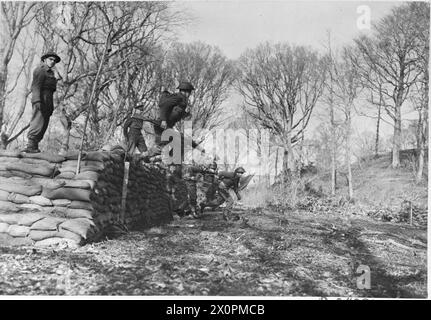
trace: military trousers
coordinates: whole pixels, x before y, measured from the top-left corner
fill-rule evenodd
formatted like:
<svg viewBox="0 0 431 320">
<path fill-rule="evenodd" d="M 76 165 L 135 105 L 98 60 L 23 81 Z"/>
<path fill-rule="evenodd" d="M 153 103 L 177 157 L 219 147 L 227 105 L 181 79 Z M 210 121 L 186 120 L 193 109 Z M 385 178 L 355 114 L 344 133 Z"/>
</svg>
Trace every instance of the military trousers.
<svg viewBox="0 0 431 320">
<path fill-rule="evenodd" d="M 136 148 L 138 148 L 138 149 L 140 153 L 144 152 L 148 150 L 147 147 L 145 140 L 140 130 L 135 130 L 131 129 L 128 135 L 127 144 L 127 153 L 132 156 L 133 155 Z"/>
<path fill-rule="evenodd" d="M 43 138 L 46 131 L 48 127 L 50 118 L 53 111 L 48 109 L 47 111 L 41 103 L 36 103 L 32 105 L 33 109 L 33 112 L 27 137 L 28 139 L 28 148 L 38 148 L 38 144 Z"/>
</svg>

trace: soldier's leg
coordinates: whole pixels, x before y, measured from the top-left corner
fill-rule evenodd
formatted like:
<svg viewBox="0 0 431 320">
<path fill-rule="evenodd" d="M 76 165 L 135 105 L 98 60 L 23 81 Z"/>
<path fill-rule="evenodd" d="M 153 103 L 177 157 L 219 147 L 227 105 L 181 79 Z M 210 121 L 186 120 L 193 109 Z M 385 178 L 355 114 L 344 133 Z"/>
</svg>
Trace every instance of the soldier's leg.
<svg viewBox="0 0 431 320">
<path fill-rule="evenodd" d="M 137 141 L 137 145 L 136 143 L 138 149 L 140 153 L 146 152 L 148 149 L 144 138 L 142 134 L 141 133 L 138 137 Z"/>
<path fill-rule="evenodd" d="M 127 155 L 130 157 L 132 157 L 134 153 L 136 146 L 136 140 L 134 136 L 130 133 L 128 138 L 127 141 Z"/>
<path fill-rule="evenodd" d="M 28 133 L 27 136 L 28 139 L 27 150 L 37 149 L 38 147 L 39 139 L 43 130 L 45 121 L 42 113 L 40 109 L 40 104 L 37 106 L 33 105 L 33 112 Z"/>
<path fill-rule="evenodd" d="M 43 124 L 41 130 L 38 135 L 37 137 L 38 143 L 42 140 L 47 129 L 49 124 L 50 116 L 50 115 L 42 113 L 43 120 Z"/>
<path fill-rule="evenodd" d="M 221 196 L 225 201 L 226 205 L 224 209 L 223 210 L 223 217 L 225 220 L 229 220 L 232 207 L 233 207 L 233 200 L 229 193 L 228 189 L 223 188 L 219 188 L 219 193 Z"/>
</svg>

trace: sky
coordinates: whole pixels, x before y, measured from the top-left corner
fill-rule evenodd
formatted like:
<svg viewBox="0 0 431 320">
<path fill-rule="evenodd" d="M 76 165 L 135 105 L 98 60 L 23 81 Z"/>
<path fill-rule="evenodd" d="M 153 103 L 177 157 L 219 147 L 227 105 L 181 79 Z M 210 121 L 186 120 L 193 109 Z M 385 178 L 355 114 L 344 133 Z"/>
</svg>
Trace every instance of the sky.
<svg viewBox="0 0 431 320">
<path fill-rule="evenodd" d="M 285 42 L 292 44 L 309 46 L 322 53 L 326 51 L 325 47 L 327 43 L 328 31 L 330 31 L 332 47 L 336 49 L 346 44 L 351 44 L 353 39 L 360 34 L 368 34 L 372 32 L 372 24 L 388 14 L 394 6 L 401 5 L 402 1 L 261 1 L 232 1 L 179 1 L 175 3 L 193 17 L 191 23 L 178 33 L 179 41 L 184 42 L 202 41 L 208 44 L 218 46 L 229 59 L 237 59 L 248 48 L 254 48 L 260 43 L 268 41 L 272 43 Z M 242 102 L 242 98 L 235 94 L 223 105 L 227 111 L 238 115 L 237 108 Z M 365 118 L 353 123 L 358 131 L 374 130 L 369 127 L 374 125 L 374 121 Z M 369 7 L 370 27 L 359 29 L 358 24 L 364 27 L 362 16 Z M 383 125 L 381 129 L 388 133 L 392 130 L 390 126 Z"/>
<path fill-rule="evenodd" d="M 236 59 L 248 48 L 252 48 L 265 41 L 274 42 L 288 42 L 292 44 L 311 46 L 317 50 L 323 50 L 327 37 L 327 30 L 331 31 L 333 42 L 335 46 L 350 42 L 356 36 L 362 32 L 366 33 L 371 32 L 367 29 L 358 30 L 357 21 L 363 12 L 357 13 L 358 7 L 366 5 L 370 8 L 370 21 L 375 21 L 390 12 L 391 8 L 399 2 L 324 1 L 242 1 L 181 1 L 180 5 L 184 8 L 194 17 L 194 21 L 180 34 L 180 40 L 184 42 L 192 42 L 198 40 L 217 46 L 225 53 L 228 58 Z"/>
</svg>

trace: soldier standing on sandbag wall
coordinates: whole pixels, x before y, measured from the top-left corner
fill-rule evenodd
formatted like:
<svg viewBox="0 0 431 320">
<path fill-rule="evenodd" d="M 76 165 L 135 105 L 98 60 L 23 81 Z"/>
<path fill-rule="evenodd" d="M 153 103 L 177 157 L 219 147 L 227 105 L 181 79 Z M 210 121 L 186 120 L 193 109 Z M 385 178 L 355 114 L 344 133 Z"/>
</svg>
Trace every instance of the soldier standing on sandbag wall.
<svg viewBox="0 0 431 320">
<path fill-rule="evenodd" d="M 48 126 L 50 118 L 54 109 L 53 94 L 56 90 L 57 81 L 61 79 L 61 77 L 55 69 L 55 65 L 61 61 L 60 57 L 55 52 L 48 52 L 41 57 L 42 63 L 33 71 L 33 80 L 31 88 L 32 96 L 31 102 L 32 102 L 33 113 L 30 124 L 28 135 L 28 143 L 26 148 L 22 152 L 33 153 L 41 152 L 38 147 L 39 143 L 43 138 Z"/>
<path fill-rule="evenodd" d="M 161 136 L 164 130 L 169 128 L 173 128 L 177 122 L 190 115 L 188 108 L 188 100 L 193 90 L 196 90 L 190 82 L 181 82 L 177 88 L 180 91 L 176 93 L 169 93 L 168 91 L 164 91 L 161 95 L 159 103 L 159 117 L 158 121 L 161 125 L 154 125 L 156 149 L 151 156 L 158 155 L 161 153 L 161 147 L 168 142 L 161 142 Z M 192 148 L 197 145 L 192 142 Z"/>
<path fill-rule="evenodd" d="M 139 105 L 135 107 L 135 113 L 124 122 L 123 132 L 127 142 L 127 154 L 130 159 L 132 157 L 136 148 L 137 147 L 142 157 L 146 157 L 147 146 L 144 138 L 142 134 L 142 130 L 143 126 L 144 118 L 142 113 L 144 109 L 144 105 Z"/>
<path fill-rule="evenodd" d="M 223 211 L 223 218 L 228 221 L 231 220 L 239 220 L 239 215 L 232 216 L 231 210 L 234 204 L 234 201 L 229 192 L 230 188 L 234 191 L 238 199 L 238 200 L 242 200 L 238 190 L 239 186 L 239 181 L 245 171 L 243 167 L 239 167 L 233 172 L 229 172 L 225 171 L 219 172 L 218 176 L 219 182 L 218 191 L 221 196 L 226 201 L 226 205 Z"/>
</svg>

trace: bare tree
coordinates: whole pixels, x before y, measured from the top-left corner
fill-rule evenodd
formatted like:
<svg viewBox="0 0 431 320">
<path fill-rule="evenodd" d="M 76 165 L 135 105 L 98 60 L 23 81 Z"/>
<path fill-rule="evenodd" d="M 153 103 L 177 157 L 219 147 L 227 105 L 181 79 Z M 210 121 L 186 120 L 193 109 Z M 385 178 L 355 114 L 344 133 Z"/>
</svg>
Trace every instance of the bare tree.
<svg viewBox="0 0 431 320">
<path fill-rule="evenodd" d="M 331 76 L 335 85 L 334 95 L 337 97 L 337 107 L 341 110 L 345 117 L 344 125 L 345 137 L 345 161 L 347 169 L 348 186 L 349 194 L 349 199 L 353 200 L 353 188 L 351 162 L 352 154 L 352 115 L 353 105 L 361 86 L 359 74 L 355 63 L 351 61 L 352 52 L 351 48 L 346 47 L 339 58 L 331 58 L 332 65 L 329 69 L 332 75 Z"/>
<path fill-rule="evenodd" d="M 417 81 L 420 74 L 417 68 L 418 56 L 417 49 L 422 45 L 417 35 L 417 28 L 424 29 L 429 29 L 426 22 L 417 24 L 418 11 L 429 11 L 429 6 L 425 3 L 409 3 L 393 9 L 391 13 L 374 25 L 375 33 L 371 36 L 362 36 L 354 40 L 357 48 L 361 54 L 361 58 L 358 64 L 362 76 L 365 80 L 369 89 L 377 93 L 379 100 L 376 104 L 382 105 L 394 123 L 394 129 L 392 157 L 392 166 L 396 169 L 400 164 L 399 156 L 401 136 L 401 112 L 403 104 L 407 97 L 413 84 Z M 370 69 L 378 76 L 370 76 Z M 420 9 L 416 11 L 415 6 Z M 382 81 L 375 81 L 377 79 Z"/>
<path fill-rule="evenodd" d="M 7 93 L 8 75 L 8 66 L 15 51 L 15 47 L 22 30 L 28 26 L 34 18 L 38 4 L 33 2 L 0 2 L 0 35 L 2 40 L 2 44 L 0 47 L 0 56 L 1 60 L 0 65 L 0 129 L 2 132 L 2 139 L 0 139 L 0 148 L 3 150 L 8 142 L 8 133 L 3 132 L 4 118 L 4 113 Z"/>
<path fill-rule="evenodd" d="M 293 144 L 299 141 L 300 136 L 307 126 L 314 107 L 323 90 L 324 76 L 324 69 L 323 64 L 316 52 L 304 47 L 291 46 L 287 44 L 278 44 L 273 46 L 267 43 L 260 45 L 254 49 L 248 50 L 240 57 L 238 67 L 238 78 L 237 87 L 245 102 L 244 108 L 249 115 L 281 140 L 284 150 L 283 173 L 287 176 L 288 172 L 295 169 L 295 160 L 293 154 Z"/>
</svg>

